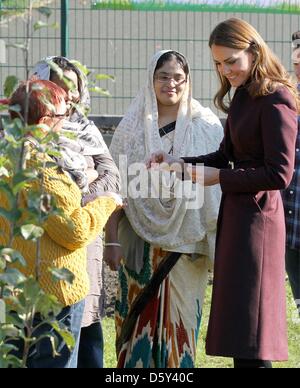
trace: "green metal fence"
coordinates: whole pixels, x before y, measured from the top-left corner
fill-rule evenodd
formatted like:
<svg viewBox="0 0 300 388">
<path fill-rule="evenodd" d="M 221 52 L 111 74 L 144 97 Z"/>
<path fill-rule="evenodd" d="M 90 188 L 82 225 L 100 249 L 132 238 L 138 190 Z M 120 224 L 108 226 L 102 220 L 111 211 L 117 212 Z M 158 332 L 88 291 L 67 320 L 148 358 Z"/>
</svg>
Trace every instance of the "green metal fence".
<svg viewBox="0 0 300 388">
<path fill-rule="evenodd" d="M 180 51 L 188 57 L 191 66 L 194 89 L 194 97 L 200 100 L 204 105 L 213 107 L 212 100 L 217 88 L 217 84 L 207 43 L 210 32 L 218 22 L 232 16 L 236 16 L 244 18 L 255 26 L 281 59 L 290 71 L 292 67 L 291 60 L 291 46 L 290 41 L 292 32 L 300 28 L 300 22 L 299 15 L 286 14 L 198 12 L 156 12 L 109 10 L 91 10 L 92 1 L 69 0 L 69 19 L 69 57 L 77 59 L 97 73 L 105 73 L 114 75 L 116 79 L 114 83 L 110 81 L 100 82 L 99 86 L 109 89 L 112 97 L 108 98 L 92 94 L 92 113 L 97 114 L 122 115 L 139 89 L 144 83 L 147 65 L 154 52 L 160 49 L 167 49 L 171 48 Z M 59 55 L 61 51 L 61 34 L 63 29 L 59 28 L 57 30 L 47 29 L 41 29 L 34 34 L 32 41 L 32 47 L 30 60 L 32 65 L 42 57 L 49 55 Z M 24 68 L 20 50 L 10 47 L 7 50 L 7 62 L 0 65 L 0 80 L 1 86 L 7 74 L 15 74 L 20 78 L 24 77 Z M 12 17 L 7 27 L 0 23 L 0 38 L 9 43 L 21 42 L 24 36 L 24 24 L 20 18 Z M 41 1 L 41 5 L 46 5 L 52 10 L 52 14 L 49 18 L 49 23 L 61 22 L 61 1 L 52 1 Z M 35 20 L 41 16 L 35 15 Z"/>
</svg>

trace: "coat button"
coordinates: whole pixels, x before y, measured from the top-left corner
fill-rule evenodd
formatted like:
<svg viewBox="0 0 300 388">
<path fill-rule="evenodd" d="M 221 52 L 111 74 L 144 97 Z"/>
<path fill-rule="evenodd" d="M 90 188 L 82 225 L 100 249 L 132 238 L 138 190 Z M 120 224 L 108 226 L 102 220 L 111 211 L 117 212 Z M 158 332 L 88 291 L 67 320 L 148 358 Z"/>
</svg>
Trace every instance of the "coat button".
<svg viewBox="0 0 300 388">
<path fill-rule="evenodd" d="M 294 191 L 290 191 L 290 194 L 293 195 L 294 193 Z"/>
<path fill-rule="evenodd" d="M 289 213 L 290 214 L 294 213 L 290 210 Z"/>
</svg>

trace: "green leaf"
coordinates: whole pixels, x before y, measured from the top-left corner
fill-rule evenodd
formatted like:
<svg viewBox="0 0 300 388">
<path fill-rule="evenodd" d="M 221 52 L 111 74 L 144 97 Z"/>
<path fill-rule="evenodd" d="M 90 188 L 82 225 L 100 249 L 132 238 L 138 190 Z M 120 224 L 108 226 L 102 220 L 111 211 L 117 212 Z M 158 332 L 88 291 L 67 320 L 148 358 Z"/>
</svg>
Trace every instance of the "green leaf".
<svg viewBox="0 0 300 388">
<path fill-rule="evenodd" d="M 57 157 L 57 158 L 61 157 L 61 152 L 53 150 L 48 150 L 47 153 L 50 156 Z M 46 164 L 46 168 L 52 168 L 57 167 L 57 163 L 51 162 L 47 162 Z"/>
<path fill-rule="evenodd" d="M 22 360 L 10 354 L 6 354 L 9 352 L 5 351 L 5 349 L 10 349 L 12 350 L 10 346 L 6 344 L 2 352 L 2 348 L 1 347 L 0 358 L 0 369 L 4 369 L 11 368 L 19 369 L 23 367 Z M 16 351 L 18 349 L 14 347 Z M 1 355 L 5 354 L 4 355 L 4 356 Z"/>
<path fill-rule="evenodd" d="M 30 278 L 27 278 L 23 285 L 23 293 L 26 303 L 27 306 L 29 302 L 32 306 L 32 304 L 36 305 L 41 297 L 42 297 L 44 293 L 42 289 L 40 287 L 38 283 L 33 277 L 28 277 Z"/>
<path fill-rule="evenodd" d="M 7 219 L 9 222 L 13 223 L 17 222 L 20 218 L 22 214 L 18 209 L 8 210 L 1 208 L 0 209 L 0 215 Z"/>
<path fill-rule="evenodd" d="M 4 10 L 0 10 L 0 17 L 3 17 L 4 19 L 8 18 L 12 16 L 17 16 L 22 14 L 22 12 L 20 10 L 16 9 L 11 9 L 13 10 L 7 9 L 9 10 L 2 9 Z"/>
<path fill-rule="evenodd" d="M 19 113 L 21 112 L 21 108 L 20 105 L 13 105 L 9 107 L 9 110 L 14 112 Z M 16 120 L 18 120 L 17 118 Z"/>
<path fill-rule="evenodd" d="M 56 73 L 59 78 L 62 79 L 64 74 L 62 69 L 55 63 L 54 63 L 52 59 L 49 59 L 48 61 L 47 59 L 47 63 L 51 69 L 52 70 Z"/>
<path fill-rule="evenodd" d="M 13 192 L 10 186 L 6 182 L 2 181 L 2 183 L 0 180 L 0 189 L 3 194 L 4 192 L 6 196 L 8 201 L 9 201 L 9 205 L 12 207 L 14 203 L 14 197 Z"/>
<path fill-rule="evenodd" d="M 72 63 L 86 76 L 88 76 L 91 72 L 87 67 L 80 62 L 75 60 L 71 60 L 71 64 Z"/>
<path fill-rule="evenodd" d="M 53 168 L 57 167 L 57 163 L 51 162 L 46 162 L 45 164 L 45 168 Z M 50 155 L 57 156 L 61 156 L 61 153 L 55 153 L 53 150 L 53 153 L 49 152 L 48 154 Z"/>
<path fill-rule="evenodd" d="M 55 281 L 65 281 L 70 284 L 72 284 L 74 280 L 74 275 L 72 272 L 65 268 L 60 269 L 56 268 L 49 268 L 49 272 L 51 273 L 54 280 Z"/>
<path fill-rule="evenodd" d="M 54 295 L 51 295 L 42 293 L 39 297 L 38 303 L 36 305 L 36 311 L 40 313 L 43 317 L 47 317 L 52 316 L 49 318 L 55 317 L 60 313 L 63 307 L 61 304 Z"/>
<path fill-rule="evenodd" d="M 51 24 L 49 27 L 53 29 L 59 29 L 60 27 L 59 23 L 55 22 L 56 23 Z"/>
<path fill-rule="evenodd" d="M 52 10 L 48 7 L 38 7 L 37 10 L 38 12 L 47 17 L 50 17 L 52 13 Z"/>
<path fill-rule="evenodd" d="M 9 109 L 9 105 L 0 104 L 0 111 L 7 111 Z"/>
<path fill-rule="evenodd" d="M 115 77 L 111 75 L 103 74 L 96 74 L 95 77 L 96 80 L 110 80 L 114 82 L 115 81 Z"/>
<path fill-rule="evenodd" d="M 20 334 L 20 330 L 18 330 L 14 325 L 8 324 L 4 324 L 6 325 L 2 325 L 2 330 L 5 331 L 6 336 L 9 337 L 18 337 Z"/>
<path fill-rule="evenodd" d="M 49 96 L 48 96 L 46 91 L 45 90 L 45 94 L 40 96 L 40 98 L 42 102 L 47 108 L 50 112 L 55 113 L 56 113 L 56 108 L 49 100 Z"/>
<path fill-rule="evenodd" d="M 74 82 L 70 79 L 67 77 L 63 76 L 62 79 L 65 84 L 70 91 L 76 90 L 76 86 Z"/>
<path fill-rule="evenodd" d="M 35 32 L 36 31 L 39 30 L 43 28 L 49 28 L 58 29 L 59 27 L 58 23 L 54 23 L 50 24 L 40 21 L 39 21 L 35 23 L 33 27 Z"/>
<path fill-rule="evenodd" d="M 108 90 L 107 90 L 96 86 L 91 88 L 89 89 L 92 93 L 93 92 L 100 94 L 104 96 L 111 97 L 111 95 Z"/>
<path fill-rule="evenodd" d="M 13 178 L 13 187 L 12 189 L 15 196 L 19 191 L 20 191 L 30 182 L 36 179 L 37 177 L 37 172 L 35 171 L 25 170 L 27 171 L 20 172 L 16 174 Z"/>
<path fill-rule="evenodd" d="M 36 193 L 32 193 L 32 194 L 28 200 L 27 205 L 28 217 L 33 216 L 34 219 L 38 219 L 36 218 L 39 217 L 41 208 L 40 210 L 41 198 L 42 194 L 40 193 L 34 192 Z M 28 221 L 28 224 L 34 223 L 36 222 L 32 222 Z"/>
<path fill-rule="evenodd" d="M 7 269 L 4 273 L 0 274 L 0 282 L 15 287 L 22 283 L 26 280 L 26 278 L 21 272 L 16 269 Z"/>
<path fill-rule="evenodd" d="M 29 225 L 23 225 L 21 228 L 21 234 L 25 240 L 37 241 L 44 233 L 43 227 L 42 229 L 41 227 L 31 224 L 27 224 Z"/>
<path fill-rule="evenodd" d="M 6 260 L 4 258 L 0 257 L 0 270 L 1 272 L 5 270 L 4 269 L 6 268 Z"/>
<path fill-rule="evenodd" d="M 7 44 L 7 47 L 10 47 L 23 50 L 24 50 L 25 52 L 26 48 L 25 44 L 21 43 L 16 43 L 12 44 Z"/>
<path fill-rule="evenodd" d="M 13 263 L 17 262 L 23 266 L 24 267 L 26 267 L 26 262 L 24 258 L 20 252 L 11 248 L 4 248 L 0 250 L 0 256 L 4 258 L 7 262 Z"/>
<path fill-rule="evenodd" d="M 54 322 L 51 324 L 53 328 L 63 339 L 67 346 L 68 346 L 69 350 L 73 349 L 75 345 L 75 340 L 71 333 L 67 330 L 60 327 L 57 322 Z"/>
<path fill-rule="evenodd" d="M 6 176 L 4 177 L 9 177 L 9 173 L 7 169 L 4 167 L 0 167 L 0 177 Z"/>
<path fill-rule="evenodd" d="M 51 333 L 47 336 L 49 339 L 51 344 L 52 350 L 52 357 L 54 358 L 60 355 L 57 351 L 58 343 L 58 339 L 56 335 Z"/>
<path fill-rule="evenodd" d="M 9 312 L 7 312 L 7 316 L 6 321 L 7 324 L 11 324 L 15 326 L 19 329 L 24 329 L 25 325 L 24 321 L 22 320 L 18 314 L 13 314 Z M 11 308 L 12 306 L 12 304 L 10 299 L 7 299 L 7 303 Z M 14 298 L 16 298 L 15 296 Z M 15 309 L 15 306 L 14 307 Z"/>
<path fill-rule="evenodd" d="M 19 81 L 17 77 L 15 76 L 8 76 L 5 81 L 4 86 L 4 95 L 8 98 L 10 97 L 17 87 L 19 83 Z"/>
</svg>

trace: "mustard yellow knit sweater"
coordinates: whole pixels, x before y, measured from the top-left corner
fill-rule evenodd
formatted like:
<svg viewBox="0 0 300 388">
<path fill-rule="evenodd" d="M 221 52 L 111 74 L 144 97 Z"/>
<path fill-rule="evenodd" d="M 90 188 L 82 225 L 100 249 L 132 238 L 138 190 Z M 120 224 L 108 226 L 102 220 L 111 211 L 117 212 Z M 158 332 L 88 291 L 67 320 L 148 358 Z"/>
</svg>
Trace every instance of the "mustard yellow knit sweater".
<svg viewBox="0 0 300 388">
<path fill-rule="evenodd" d="M 66 173 L 60 171 L 56 168 L 46 168 L 42 170 L 45 182 L 45 192 L 55 197 L 57 207 L 62 209 L 64 216 L 51 215 L 43 227 L 45 231 L 41 239 L 41 248 L 40 285 L 47 293 L 55 295 L 64 306 L 71 305 L 81 300 L 87 295 L 89 288 L 89 282 L 86 267 L 86 246 L 95 239 L 97 235 L 101 232 L 109 217 L 116 208 L 114 199 L 107 197 L 101 197 L 81 208 L 81 193 L 78 187 Z M 36 243 L 25 240 L 18 236 L 13 243 L 13 248 L 21 252 L 27 262 L 27 268 L 19 268 L 26 276 L 35 274 Z M 48 268 L 66 268 L 74 274 L 75 278 L 72 286 L 63 281 L 54 282 Z M 0 233 L 0 245 L 6 245 L 8 241 L 8 226 L 7 220 L 0 216 L 0 231 L 5 233 Z M 27 205 L 28 192 L 35 190 L 37 183 L 35 182 L 21 194 L 21 207 L 26 209 Z M 0 191 L 0 207 L 8 209 L 8 203 L 4 193 Z"/>
</svg>

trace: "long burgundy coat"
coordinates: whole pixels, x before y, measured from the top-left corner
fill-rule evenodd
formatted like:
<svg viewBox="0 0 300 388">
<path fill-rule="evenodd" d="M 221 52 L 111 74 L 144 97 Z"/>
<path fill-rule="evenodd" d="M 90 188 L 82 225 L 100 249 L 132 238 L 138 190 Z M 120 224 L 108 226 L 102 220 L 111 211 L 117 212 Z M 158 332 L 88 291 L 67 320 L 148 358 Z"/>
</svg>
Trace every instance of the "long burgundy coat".
<svg viewBox="0 0 300 388">
<path fill-rule="evenodd" d="M 285 274 L 285 227 L 283 206 L 279 190 L 286 188 L 291 181 L 294 165 L 295 144 L 297 131 L 297 115 L 293 98 L 286 88 L 281 88 L 272 95 L 252 99 L 245 87 L 238 88 L 232 101 L 225 129 L 225 136 L 219 150 L 215 153 L 197 158 L 183 158 L 188 162 L 201 162 L 208 166 L 220 168 L 220 182 L 223 194 L 219 214 L 215 262 L 213 294 L 206 348 L 207 354 L 212 355 L 248 359 L 274 360 L 284 360 L 288 359 L 286 315 Z M 229 168 L 229 162 L 233 162 L 233 168 Z"/>
</svg>

